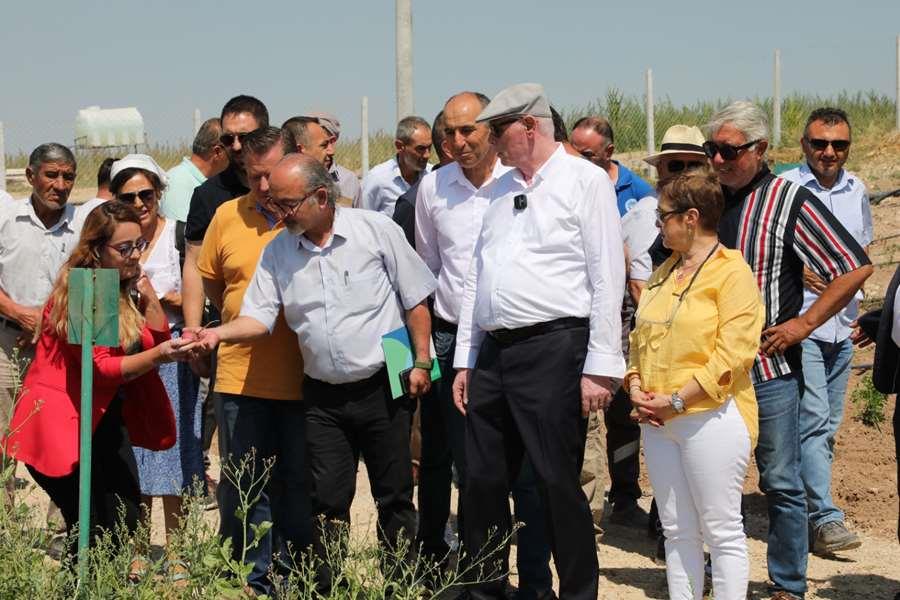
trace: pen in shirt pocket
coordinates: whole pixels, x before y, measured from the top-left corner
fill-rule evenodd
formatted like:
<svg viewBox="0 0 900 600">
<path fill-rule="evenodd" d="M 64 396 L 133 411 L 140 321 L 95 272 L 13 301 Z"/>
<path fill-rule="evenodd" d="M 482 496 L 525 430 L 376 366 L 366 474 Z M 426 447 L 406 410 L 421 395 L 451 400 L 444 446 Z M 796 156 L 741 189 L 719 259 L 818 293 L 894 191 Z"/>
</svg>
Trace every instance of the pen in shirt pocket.
<svg viewBox="0 0 900 600">
<path fill-rule="evenodd" d="M 345 286 L 349 286 L 349 274 L 348 270 L 345 270 L 344 273 L 344 282 Z"/>
</svg>

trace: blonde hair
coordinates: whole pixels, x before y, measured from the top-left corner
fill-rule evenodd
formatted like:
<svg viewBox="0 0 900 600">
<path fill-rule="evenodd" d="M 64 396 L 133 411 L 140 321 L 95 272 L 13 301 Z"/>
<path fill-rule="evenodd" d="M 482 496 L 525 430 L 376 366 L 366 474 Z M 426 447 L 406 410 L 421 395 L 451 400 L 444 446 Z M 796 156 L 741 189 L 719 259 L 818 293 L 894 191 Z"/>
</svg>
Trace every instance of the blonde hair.
<svg viewBox="0 0 900 600">
<path fill-rule="evenodd" d="M 51 305 L 47 329 L 64 340 L 68 337 L 68 307 L 69 273 L 73 268 L 101 268 L 100 256 L 103 248 L 113 236 L 116 228 L 121 223 L 130 222 L 140 225 L 140 220 L 136 211 L 130 206 L 114 201 L 108 201 L 95 208 L 85 220 L 79 241 L 69 258 L 61 269 L 47 303 Z M 139 342 L 145 319 L 129 293 L 133 280 L 120 281 L 119 304 L 119 343 L 125 350 Z M 37 331 L 43 331 L 43 324 L 39 324 Z"/>
</svg>

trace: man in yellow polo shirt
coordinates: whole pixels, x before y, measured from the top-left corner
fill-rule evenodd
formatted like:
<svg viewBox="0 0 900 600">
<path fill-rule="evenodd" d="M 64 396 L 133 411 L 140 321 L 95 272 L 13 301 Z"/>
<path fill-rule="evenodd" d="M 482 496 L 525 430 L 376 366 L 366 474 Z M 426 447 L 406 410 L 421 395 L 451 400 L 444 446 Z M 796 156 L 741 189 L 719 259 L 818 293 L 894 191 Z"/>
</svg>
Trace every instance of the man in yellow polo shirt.
<svg viewBox="0 0 900 600">
<path fill-rule="evenodd" d="M 273 334 L 249 343 L 222 344 L 218 350 L 214 389 L 222 398 L 223 424 L 218 442 L 225 445 L 222 455 L 234 466 L 247 456 L 255 468 L 243 470 L 241 488 L 246 491 L 263 472 L 263 461 L 271 457 L 276 459 L 269 483 L 260 493 L 259 501 L 250 508 L 247 525 L 272 521 L 278 535 L 267 534 L 260 544 L 247 552 L 246 559 L 255 564 L 247 583 L 258 593 L 272 593 L 268 574 L 274 551 L 287 556 L 287 543 L 297 555 L 311 542 L 310 498 L 305 453 L 305 405 L 300 401 L 303 373 L 302 360 L 296 336 L 279 314 Z M 264 127 L 249 133 L 242 144 L 250 193 L 224 203 L 217 209 L 204 238 L 198 261 L 206 295 L 221 311 L 223 323 L 238 317 L 245 290 L 252 277 L 264 248 L 283 227 L 269 210 L 268 173 L 287 152 L 295 151 L 282 130 L 274 127 Z M 244 536 L 242 521 L 234 515 L 239 506 L 237 490 L 227 477 L 222 477 L 219 496 L 221 536 L 231 538 L 235 559 L 241 555 Z M 273 539 L 279 540 L 283 547 L 273 547 Z"/>
</svg>

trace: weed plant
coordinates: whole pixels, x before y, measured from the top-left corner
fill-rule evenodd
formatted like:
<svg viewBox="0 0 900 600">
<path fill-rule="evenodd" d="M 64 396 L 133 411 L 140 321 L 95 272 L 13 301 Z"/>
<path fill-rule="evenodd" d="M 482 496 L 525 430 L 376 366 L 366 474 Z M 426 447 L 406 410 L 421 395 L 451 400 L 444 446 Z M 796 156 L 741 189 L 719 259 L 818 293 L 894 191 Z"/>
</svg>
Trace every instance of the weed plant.
<svg viewBox="0 0 900 600">
<path fill-rule="evenodd" d="M 885 420 L 885 415 L 886 395 L 876 390 L 870 373 L 866 373 L 858 382 L 851 395 L 851 400 L 857 409 L 856 419 L 867 426 L 877 428 L 880 432 L 880 426 Z"/>
</svg>

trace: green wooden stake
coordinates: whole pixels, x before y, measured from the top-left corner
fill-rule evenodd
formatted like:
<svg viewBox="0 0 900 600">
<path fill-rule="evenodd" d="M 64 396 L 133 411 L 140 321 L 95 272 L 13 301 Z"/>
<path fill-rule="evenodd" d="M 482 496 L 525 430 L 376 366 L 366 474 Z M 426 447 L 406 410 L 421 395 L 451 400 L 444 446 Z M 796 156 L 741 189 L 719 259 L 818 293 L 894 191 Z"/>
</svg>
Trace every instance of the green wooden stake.
<svg viewBox="0 0 900 600">
<path fill-rule="evenodd" d="M 87 551 L 89 546 L 92 442 L 93 356 L 94 345 L 118 346 L 118 304 L 119 288 L 118 269 L 71 269 L 69 274 L 68 315 L 68 342 L 82 347 L 81 368 L 80 450 L 79 459 L 80 472 L 79 483 L 79 536 L 78 543 L 79 565 L 79 580 L 83 582 L 87 572 Z"/>
</svg>

